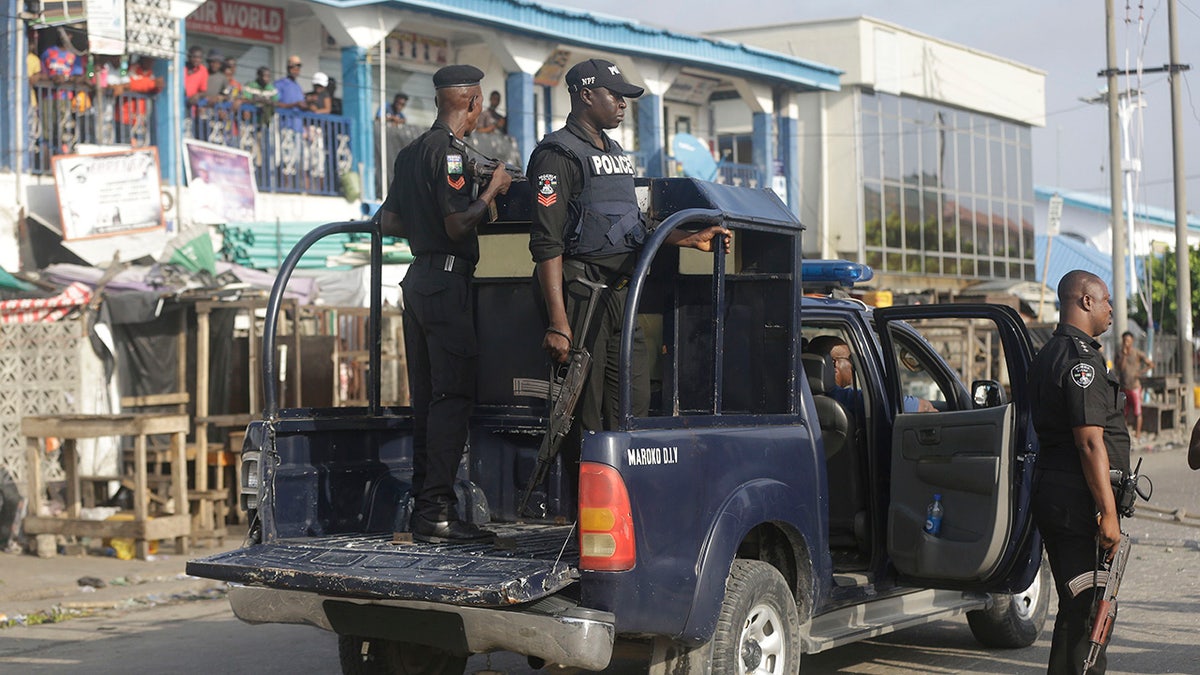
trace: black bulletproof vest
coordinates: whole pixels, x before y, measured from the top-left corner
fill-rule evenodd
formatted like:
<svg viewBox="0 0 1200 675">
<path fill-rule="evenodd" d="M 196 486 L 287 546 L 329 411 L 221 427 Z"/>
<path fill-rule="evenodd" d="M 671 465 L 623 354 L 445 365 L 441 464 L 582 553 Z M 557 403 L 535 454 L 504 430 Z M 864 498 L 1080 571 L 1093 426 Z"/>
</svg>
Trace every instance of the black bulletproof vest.
<svg viewBox="0 0 1200 675">
<path fill-rule="evenodd" d="M 634 167 L 632 159 L 626 155 L 618 143 L 611 141 L 612 152 L 600 151 L 564 128 L 546 136 L 543 141 L 559 147 L 578 160 L 582 168 L 583 182 L 578 200 L 571 205 L 571 215 L 577 220 L 565 233 L 565 248 L 567 256 L 596 257 L 623 254 L 638 250 L 644 242 L 647 232 L 642 213 L 638 210 L 634 184 Z"/>
</svg>

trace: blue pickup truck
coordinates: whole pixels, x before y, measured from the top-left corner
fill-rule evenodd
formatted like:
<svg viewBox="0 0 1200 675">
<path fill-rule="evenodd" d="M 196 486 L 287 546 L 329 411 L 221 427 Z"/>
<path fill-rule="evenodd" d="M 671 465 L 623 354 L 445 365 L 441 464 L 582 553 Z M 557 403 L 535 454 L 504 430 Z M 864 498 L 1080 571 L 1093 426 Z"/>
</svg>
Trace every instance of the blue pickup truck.
<svg viewBox="0 0 1200 675">
<path fill-rule="evenodd" d="M 620 430 L 588 434 L 560 455 L 523 513 L 517 506 L 546 428 L 548 364 L 539 347 L 543 328 L 527 277 L 527 208 L 516 193 L 482 239 L 484 263 L 474 283 L 481 366 L 468 455 L 458 474 L 461 515 L 498 533 L 495 544 L 433 545 L 393 539 L 408 517 L 412 419 L 408 410 L 379 404 L 379 351 L 373 352 L 369 403 L 362 408 L 282 409 L 267 386 L 263 419 L 249 426 L 243 451 L 242 501 L 252 523 L 244 548 L 188 562 L 189 574 L 231 581 L 230 603 L 245 622 L 308 623 L 337 633 L 343 672 L 457 673 L 471 654 L 505 650 L 527 655 L 531 662 L 602 671 L 623 641 L 640 642 L 653 673 L 796 673 L 803 655 L 964 612 L 978 641 L 993 647 L 1027 647 L 1042 631 L 1051 585 L 1028 507 L 1036 449 L 1025 383 L 1032 347 L 1020 316 L 1004 306 L 957 304 L 871 309 L 844 292 L 872 270 L 845 261 L 801 261 L 803 226 L 772 192 L 680 179 L 651 179 L 638 187 L 645 211 L 657 225 L 630 281 L 625 335 L 640 321 L 652 350 L 652 405 L 648 417 L 632 415 L 629 380 L 623 377 Z M 274 323 L 286 281 L 304 249 L 328 233 L 371 230 L 368 223 L 338 223 L 315 230 L 283 264 L 268 309 L 262 382 L 274 382 Z M 669 230 L 715 224 L 733 230 L 732 253 L 721 255 L 662 246 Z M 847 383 L 831 356 L 808 348 L 826 334 L 849 345 L 852 381 Z M 926 509 L 936 493 L 945 508 L 939 533 L 925 532 Z M 629 373 L 632 344 L 622 343 L 621 373 Z M 375 293 L 372 330 L 379 344 L 379 293 Z M 378 281 L 381 240 L 375 232 L 373 261 Z M 916 397 L 927 412 L 907 412 Z"/>
</svg>

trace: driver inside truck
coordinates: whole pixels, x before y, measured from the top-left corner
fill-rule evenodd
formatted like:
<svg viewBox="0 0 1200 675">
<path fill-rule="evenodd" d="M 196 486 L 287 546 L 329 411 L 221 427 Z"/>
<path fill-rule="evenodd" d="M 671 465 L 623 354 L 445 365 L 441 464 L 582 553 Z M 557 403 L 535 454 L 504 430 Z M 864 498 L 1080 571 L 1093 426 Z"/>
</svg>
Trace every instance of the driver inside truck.
<svg viewBox="0 0 1200 675">
<path fill-rule="evenodd" d="M 847 342 L 841 337 L 834 335 L 820 335 L 810 340 L 807 347 L 807 352 L 818 354 L 833 362 L 836 388 L 826 393 L 848 410 L 859 420 L 864 419 L 865 406 L 863 393 L 861 389 L 854 386 L 855 375 L 851 351 Z M 903 399 L 902 413 L 937 412 L 931 401 L 918 397 L 906 395 Z"/>
</svg>

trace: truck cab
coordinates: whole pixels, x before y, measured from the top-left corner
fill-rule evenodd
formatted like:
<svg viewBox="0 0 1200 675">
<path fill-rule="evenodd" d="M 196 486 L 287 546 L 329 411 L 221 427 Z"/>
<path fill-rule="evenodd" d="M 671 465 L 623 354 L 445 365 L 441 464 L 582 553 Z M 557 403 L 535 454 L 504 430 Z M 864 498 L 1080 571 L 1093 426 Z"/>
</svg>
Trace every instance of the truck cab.
<svg viewBox="0 0 1200 675">
<path fill-rule="evenodd" d="M 1043 627 L 1050 584 L 1028 508 L 1036 446 L 1025 388 L 1031 345 L 1019 316 L 1003 306 L 961 305 L 872 308 L 846 296 L 845 288 L 870 279 L 870 268 L 843 261 L 802 261 L 803 226 L 772 192 L 685 179 L 651 179 L 638 186 L 642 207 L 656 226 L 631 274 L 619 368 L 622 394 L 618 429 L 583 433 L 576 447 L 565 448 L 523 512 L 517 508 L 547 424 L 550 365 L 539 347 L 544 327 L 530 285 L 527 240 L 529 197 L 516 185 L 481 238 L 482 259 L 473 284 L 481 366 L 468 451 L 458 486 L 461 515 L 498 533 L 495 544 L 419 545 L 393 536 L 408 521 L 412 412 L 380 405 L 378 378 L 363 408 L 281 409 L 267 386 L 263 419 L 250 424 L 243 453 L 243 504 L 253 517 L 246 547 L 188 562 L 189 573 L 229 581 L 234 612 L 248 622 L 305 622 L 337 633 L 345 673 L 423 663 L 427 672 L 461 672 L 469 654 L 507 649 L 534 661 L 601 671 L 620 641 L 648 643 L 652 673 L 797 672 L 803 655 L 966 611 L 974 634 L 987 646 L 1031 645 Z M 378 253 L 382 237 L 366 222 L 321 227 L 300 243 L 282 266 L 268 310 L 262 382 L 273 382 L 273 320 L 291 269 L 307 247 L 330 232 L 368 231 Z M 663 246 L 670 230 L 719 224 L 734 231 L 730 255 Z M 652 406 L 647 417 L 632 414 L 630 372 L 637 324 L 650 347 Z M 946 511 L 938 535 L 924 531 L 926 506 L 939 493 Z M 847 365 L 816 349 L 826 335 L 841 339 L 849 349 Z"/>
</svg>

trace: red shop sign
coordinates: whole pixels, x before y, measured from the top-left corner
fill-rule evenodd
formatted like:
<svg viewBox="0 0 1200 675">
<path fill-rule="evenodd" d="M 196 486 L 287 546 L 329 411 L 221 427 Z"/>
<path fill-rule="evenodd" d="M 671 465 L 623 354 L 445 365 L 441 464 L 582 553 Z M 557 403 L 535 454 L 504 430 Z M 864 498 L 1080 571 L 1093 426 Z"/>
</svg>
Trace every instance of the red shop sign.
<svg viewBox="0 0 1200 675">
<path fill-rule="evenodd" d="M 283 44 L 284 9 L 228 0 L 208 0 L 191 14 L 187 19 L 186 26 L 188 31 L 279 44 Z"/>
</svg>

